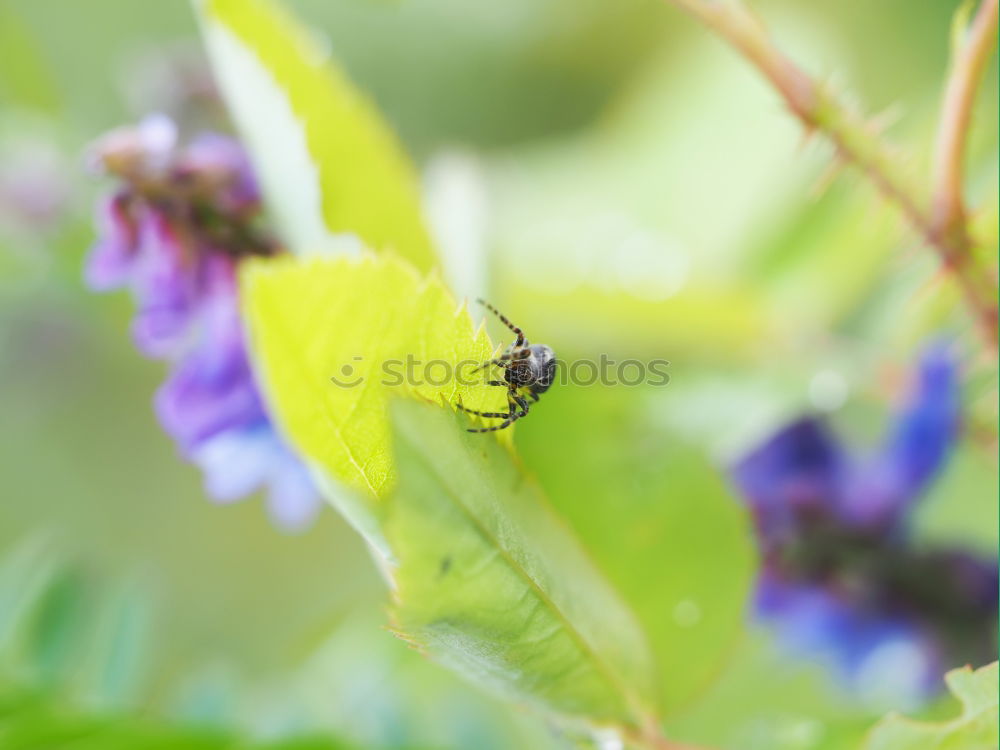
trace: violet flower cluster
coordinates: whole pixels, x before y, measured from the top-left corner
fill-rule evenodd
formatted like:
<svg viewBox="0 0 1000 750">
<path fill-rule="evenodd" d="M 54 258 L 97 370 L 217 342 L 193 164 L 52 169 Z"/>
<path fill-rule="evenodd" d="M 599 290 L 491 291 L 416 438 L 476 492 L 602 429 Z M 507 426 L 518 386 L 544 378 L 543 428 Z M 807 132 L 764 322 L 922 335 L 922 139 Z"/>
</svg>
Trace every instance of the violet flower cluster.
<svg viewBox="0 0 1000 750">
<path fill-rule="evenodd" d="M 911 401 L 899 413 L 880 451 L 864 459 L 851 456 L 818 418 L 805 417 L 781 430 L 734 467 L 732 475 L 752 511 L 763 563 L 754 600 L 757 618 L 774 627 L 783 645 L 800 654 L 820 657 L 833 666 L 850 688 L 865 697 L 875 684 L 884 687 L 878 697 L 917 703 L 940 688 L 945 670 L 966 664 L 981 665 L 997 658 L 998 561 L 978 558 L 959 549 L 929 547 L 913 539 L 909 521 L 916 504 L 946 459 L 958 433 L 959 415 L 956 368 L 943 346 L 932 347 L 922 356 Z"/>
<path fill-rule="evenodd" d="M 185 456 L 203 470 L 208 494 L 222 503 L 238 499 L 267 487 L 269 512 L 282 527 L 295 528 L 308 524 L 320 508 L 320 500 L 304 466 L 282 439 L 268 415 L 250 365 L 240 313 L 236 272 L 242 258 L 277 254 L 281 248 L 259 226 L 262 202 L 252 170 L 243 148 L 232 137 L 206 132 L 180 146 L 175 123 L 163 116 L 151 116 L 136 127 L 121 128 L 103 137 L 94 147 L 95 164 L 120 181 L 118 189 L 102 201 L 98 209 L 98 240 L 90 253 L 85 270 L 86 281 L 95 291 L 129 288 L 137 305 L 131 333 L 140 352 L 170 363 L 171 372 L 154 397 L 157 417 Z"/>
</svg>

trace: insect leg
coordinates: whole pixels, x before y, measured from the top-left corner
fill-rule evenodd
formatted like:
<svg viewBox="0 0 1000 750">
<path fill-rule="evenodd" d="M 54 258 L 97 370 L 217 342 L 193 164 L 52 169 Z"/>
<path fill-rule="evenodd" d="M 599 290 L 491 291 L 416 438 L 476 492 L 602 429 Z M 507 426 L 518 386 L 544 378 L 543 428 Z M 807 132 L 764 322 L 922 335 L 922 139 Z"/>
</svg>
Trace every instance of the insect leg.
<svg viewBox="0 0 1000 750">
<path fill-rule="evenodd" d="M 466 431 L 476 433 L 483 433 L 501 430 L 508 427 L 523 416 L 524 412 L 518 412 L 506 418 L 501 424 L 495 426 L 484 428 L 471 428 Z"/>
<path fill-rule="evenodd" d="M 490 385 L 501 385 L 508 389 L 508 402 L 509 410 L 507 413 L 499 412 L 484 412 L 470 409 L 466 407 L 460 402 L 455 404 L 456 408 L 464 412 L 475 415 L 488 418 L 510 418 L 515 412 L 515 406 L 509 384 L 501 381 L 490 381 Z"/>
<path fill-rule="evenodd" d="M 513 324 L 501 313 L 489 303 L 482 299 L 476 300 L 489 310 L 495 314 L 512 332 L 516 334 L 517 338 L 513 346 L 520 347 L 526 344 L 527 340 L 522 330 Z"/>
<path fill-rule="evenodd" d="M 510 354 L 504 354 L 499 357 L 485 362 L 476 368 L 473 372 L 478 372 L 488 367 L 496 365 L 506 369 L 510 367 L 508 362 L 512 358 Z"/>
<path fill-rule="evenodd" d="M 484 362 L 472 372 L 478 372 L 490 366 L 499 366 L 505 369 L 509 369 L 514 366 L 513 362 L 520 360 L 529 358 L 531 354 L 530 349 L 525 348 L 509 351 L 501 355 L 497 358 Z"/>
<path fill-rule="evenodd" d="M 519 419 L 527 415 L 528 411 L 528 404 L 524 399 L 511 391 L 510 398 L 510 412 L 502 423 L 491 427 L 483 428 L 471 428 L 466 431 L 470 432 L 477 433 L 482 433 L 501 430 L 508 427 Z M 520 411 L 515 411 L 515 402 L 520 407 Z"/>
<path fill-rule="evenodd" d="M 466 413 L 488 418 L 506 418 L 510 416 L 510 413 L 494 412 L 484 412 L 470 409 L 456 403 L 455 406 L 460 410 Z"/>
<path fill-rule="evenodd" d="M 521 412 L 518 418 L 525 416 L 529 410 L 529 405 L 525 398 L 515 393 L 511 395 L 513 399 L 517 404 L 520 408 Z"/>
</svg>

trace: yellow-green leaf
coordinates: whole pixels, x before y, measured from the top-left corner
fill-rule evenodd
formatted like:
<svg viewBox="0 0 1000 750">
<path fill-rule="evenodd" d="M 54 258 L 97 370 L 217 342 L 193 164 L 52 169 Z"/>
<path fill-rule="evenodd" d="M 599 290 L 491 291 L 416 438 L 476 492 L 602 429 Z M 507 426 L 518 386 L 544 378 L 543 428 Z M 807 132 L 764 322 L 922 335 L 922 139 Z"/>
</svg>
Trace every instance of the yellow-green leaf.
<svg viewBox="0 0 1000 750">
<path fill-rule="evenodd" d="M 353 234 L 374 251 L 392 250 L 425 271 L 433 265 L 433 251 L 422 217 L 415 171 L 394 135 L 370 102 L 351 83 L 344 73 L 314 38 L 277 4 L 266 0 L 195 0 L 208 48 L 219 83 L 260 176 L 266 197 L 287 242 L 295 252 L 310 252 L 338 244 L 337 235 Z"/>
<path fill-rule="evenodd" d="M 974 671 L 968 667 L 951 671 L 945 677 L 949 689 L 961 704 L 961 714 L 952 720 L 943 722 L 918 722 L 896 714 L 890 714 L 872 729 L 863 746 L 863 750 L 995 750 L 1000 744 L 1000 723 L 998 719 L 998 682 L 1000 667 L 995 662 Z"/>
<path fill-rule="evenodd" d="M 423 277 L 402 259 L 387 254 L 355 258 L 314 256 L 261 260 L 247 264 L 241 273 L 241 295 L 257 372 L 274 418 L 322 483 L 329 478 L 350 490 L 322 486 L 341 511 L 384 556 L 396 598 L 396 630 L 475 682 L 537 705 L 561 717 L 638 732 L 655 724 L 654 665 L 641 626 L 516 464 L 512 454 L 494 436 L 465 432 L 470 420 L 439 403 L 459 399 L 471 408 L 501 412 L 506 404 L 505 389 L 484 384 L 490 373 L 473 377 L 471 371 L 494 354 L 490 340 L 435 276 Z M 462 378 L 451 376 L 461 366 Z"/>
<path fill-rule="evenodd" d="M 463 417 L 413 402 L 394 403 L 395 451 L 401 479 L 386 509 L 386 535 L 398 564 L 393 571 L 396 626 L 402 635 L 483 687 L 488 685 L 500 693 L 591 724 L 620 726 L 637 733 L 654 725 L 653 662 L 640 626 L 530 480 L 525 478 L 508 453 L 495 441 L 463 431 Z"/>
<path fill-rule="evenodd" d="M 386 253 L 382 256 L 286 258 L 246 264 L 241 279 L 243 305 L 250 332 L 251 347 L 273 415 L 300 453 L 335 479 L 373 499 L 384 496 L 393 481 L 387 401 L 392 394 L 439 402 L 460 400 L 472 409 L 495 411 L 507 408 L 504 390 L 483 384 L 484 375 L 473 375 L 474 366 L 492 357 L 493 347 L 483 328 L 476 330 L 464 305 L 459 305 L 436 276 L 422 277 L 407 262 Z M 459 373 L 464 384 L 450 374 Z"/>
</svg>

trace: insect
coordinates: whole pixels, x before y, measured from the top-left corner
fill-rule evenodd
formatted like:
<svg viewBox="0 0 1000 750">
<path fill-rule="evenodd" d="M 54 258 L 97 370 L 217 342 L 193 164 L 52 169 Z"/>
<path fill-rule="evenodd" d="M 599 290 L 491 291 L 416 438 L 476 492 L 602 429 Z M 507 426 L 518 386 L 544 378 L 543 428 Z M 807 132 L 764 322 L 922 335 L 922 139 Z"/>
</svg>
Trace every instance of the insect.
<svg viewBox="0 0 1000 750">
<path fill-rule="evenodd" d="M 489 380 L 488 385 L 506 387 L 509 408 L 508 412 L 482 412 L 469 409 L 458 403 L 456 407 L 470 414 L 486 418 L 499 418 L 504 420 L 500 424 L 483 428 L 468 428 L 469 432 L 480 433 L 503 430 L 529 413 L 529 398 L 536 402 L 554 381 L 557 365 L 555 354 L 550 347 L 540 344 L 530 344 L 521 329 L 513 324 L 493 306 L 479 298 L 479 303 L 495 314 L 516 336 L 515 341 L 498 357 L 482 364 L 477 371 L 494 366 L 504 368 L 504 380 Z"/>
</svg>

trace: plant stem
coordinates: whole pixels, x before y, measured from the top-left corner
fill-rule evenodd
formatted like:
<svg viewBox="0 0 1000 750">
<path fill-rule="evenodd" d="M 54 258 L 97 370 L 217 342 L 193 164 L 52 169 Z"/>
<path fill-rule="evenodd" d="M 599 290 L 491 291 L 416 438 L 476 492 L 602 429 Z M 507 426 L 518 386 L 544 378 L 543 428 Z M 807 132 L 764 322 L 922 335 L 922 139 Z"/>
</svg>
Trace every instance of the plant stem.
<svg viewBox="0 0 1000 750">
<path fill-rule="evenodd" d="M 987 346 L 995 352 L 998 342 L 997 284 L 973 262 L 972 243 L 962 214 L 948 220 L 961 229 L 942 231 L 932 212 L 900 171 L 897 158 L 881 140 L 874 126 L 841 102 L 825 87 L 816 82 L 773 44 L 764 26 L 741 0 L 668 0 L 694 17 L 728 42 L 759 70 L 780 94 L 791 111 L 809 131 L 820 131 L 831 141 L 840 157 L 860 168 L 887 198 L 896 204 L 925 242 L 937 252 L 944 268 L 953 274 Z M 966 46 L 968 60 L 957 61 L 953 74 L 963 77 L 956 87 L 955 120 L 947 141 L 950 153 L 947 164 L 960 163 L 974 90 L 992 46 L 995 33 L 997 0 L 985 0 Z M 961 181 L 960 165 L 957 172 L 948 174 L 948 181 Z"/>
<path fill-rule="evenodd" d="M 976 93 L 988 60 L 996 44 L 998 16 L 998 0 L 984 0 L 966 33 L 966 39 L 954 52 L 950 73 L 944 92 L 940 123 L 934 150 L 933 175 L 932 224 L 937 234 L 964 233 L 966 216 L 963 201 L 963 159 Z"/>
</svg>

